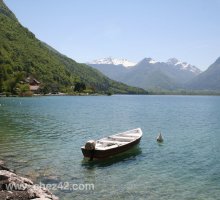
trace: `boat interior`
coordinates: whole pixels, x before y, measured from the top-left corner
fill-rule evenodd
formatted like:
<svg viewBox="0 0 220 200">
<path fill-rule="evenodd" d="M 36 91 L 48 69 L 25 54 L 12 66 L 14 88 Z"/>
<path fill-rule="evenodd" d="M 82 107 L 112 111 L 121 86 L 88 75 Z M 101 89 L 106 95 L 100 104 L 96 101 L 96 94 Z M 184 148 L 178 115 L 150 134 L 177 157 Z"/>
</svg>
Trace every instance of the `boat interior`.
<svg viewBox="0 0 220 200">
<path fill-rule="evenodd" d="M 125 132 L 110 136 L 107 137 L 96 141 L 96 145 L 95 148 L 100 150 L 104 150 L 118 147 L 129 143 L 133 141 L 134 141 L 140 137 L 142 133 L 138 130 L 140 129 L 136 129 L 134 130 Z"/>
</svg>

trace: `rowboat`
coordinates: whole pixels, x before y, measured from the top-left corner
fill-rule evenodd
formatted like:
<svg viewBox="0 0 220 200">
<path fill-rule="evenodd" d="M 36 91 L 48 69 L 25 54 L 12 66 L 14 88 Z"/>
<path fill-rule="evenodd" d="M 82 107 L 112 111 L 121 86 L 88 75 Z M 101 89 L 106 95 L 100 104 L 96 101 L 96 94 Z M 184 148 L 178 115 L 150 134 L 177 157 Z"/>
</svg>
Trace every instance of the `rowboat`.
<svg viewBox="0 0 220 200">
<path fill-rule="evenodd" d="M 87 141 L 85 145 L 81 147 L 82 152 L 85 158 L 90 158 L 90 160 L 93 160 L 93 158 L 100 159 L 110 157 L 128 150 L 139 143 L 141 139 L 142 135 L 142 131 L 139 127 L 135 129 L 116 134 L 97 140 L 91 140 Z"/>
</svg>

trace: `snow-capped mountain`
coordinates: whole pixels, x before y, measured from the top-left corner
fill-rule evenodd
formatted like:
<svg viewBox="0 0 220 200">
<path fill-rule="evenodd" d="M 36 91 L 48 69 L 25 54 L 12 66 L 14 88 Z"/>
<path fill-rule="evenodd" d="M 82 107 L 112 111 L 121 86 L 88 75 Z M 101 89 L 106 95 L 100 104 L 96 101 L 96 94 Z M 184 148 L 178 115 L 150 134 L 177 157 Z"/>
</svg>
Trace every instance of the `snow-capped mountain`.
<svg viewBox="0 0 220 200">
<path fill-rule="evenodd" d="M 106 57 L 108 58 L 104 58 L 91 61 L 93 62 L 89 62 L 86 64 L 101 64 L 116 65 L 123 65 L 125 67 L 131 67 L 137 64 L 134 62 L 129 61 L 126 59 L 119 59 L 110 57 Z"/>
<path fill-rule="evenodd" d="M 194 66 L 185 62 L 179 61 L 178 59 L 174 58 L 170 58 L 166 63 L 170 65 L 173 65 L 177 67 L 181 70 L 191 71 L 192 73 L 199 74 L 201 73 L 201 70 Z"/>
<path fill-rule="evenodd" d="M 132 86 L 140 87 L 146 89 L 152 88 L 171 89 L 183 88 L 186 82 L 190 81 L 196 76 L 202 72 L 196 67 L 192 65 L 185 62 L 182 62 L 175 58 L 171 58 L 166 62 L 160 62 L 155 60 L 151 58 L 145 58 L 136 64 L 136 63 L 128 61 L 127 59 L 118 59 L 109 57 L 103 59 L 95 60 L 87 64 L 97 69 L 110 78 L 114 80 L 122 82 Z"/>
<path fill-rule="evenodd" d="M 136 64 L 141 64 L 139 63 L 145 64 L 154 64 L 158 63 L 158 62 L 151 58 L 145 58 L 143 59 L 138 63 Z"/>
</svg>

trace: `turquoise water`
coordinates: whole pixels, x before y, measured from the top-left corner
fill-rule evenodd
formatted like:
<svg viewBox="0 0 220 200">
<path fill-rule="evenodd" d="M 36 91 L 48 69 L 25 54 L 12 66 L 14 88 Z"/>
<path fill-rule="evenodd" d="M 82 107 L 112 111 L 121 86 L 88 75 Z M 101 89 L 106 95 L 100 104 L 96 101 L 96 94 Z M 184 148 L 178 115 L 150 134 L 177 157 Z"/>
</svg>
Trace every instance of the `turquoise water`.
<svg viewBox="0 0 220 200">
<path fill-rule="evenodd" d="M 94 183 L 94 191 L 66 191 L 58 190 L 54 192 L 62 199 L 66 200 L 73 199 L 140 199 L 158 200 L 170 199 L 198 199 L 203 200 L 220 199 L 220 97 L 200 96 L 106 96 L 93 97 L 44 97 L 22 98 L 0 98 L 0 159 L 6 160 L 9 166 L 16 169 L 18 173 L 25 174 L 36 182 L 52 183 L 67 182 L 79 184 L 86 183 Z M 107 135 L 131 129 L 141 126 L 143 133 L 143 137 L 139 146 L 126 153 L 102 162 L 87 162 L 83 158 L 80 148 L 88 139 L 98 139 Z M 160 130 L 164 137 L 164 143 L 159 145 L 155 139 Z"/>
</svg>

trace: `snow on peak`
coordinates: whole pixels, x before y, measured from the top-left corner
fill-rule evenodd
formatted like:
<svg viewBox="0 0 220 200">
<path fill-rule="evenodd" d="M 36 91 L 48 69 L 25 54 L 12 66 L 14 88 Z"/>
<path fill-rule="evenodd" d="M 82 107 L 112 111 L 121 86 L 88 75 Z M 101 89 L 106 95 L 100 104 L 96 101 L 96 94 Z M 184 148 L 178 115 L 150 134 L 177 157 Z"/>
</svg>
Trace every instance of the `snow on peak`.
<svg viewBox="0 0 220 200">
<path fill-rule="evenodd" d="M 180 62 L 178 59 L 174 58 L 170 58 L 169 60 L 168 58 L 167 64 L 170 64 L 175 65 L 179 62 Z"/>
<path fill-rule="evenodd" d="M 193 73 L 197 74 L 201 73 L 201 70 L 194 66 L 185 62 L 179 61 L 178 59 L 174 58 L 170 58 L 169 60 L 168 58 L 167 64 L 177 66 L 175 67 L 179 67 L 180 70 L 184 70 L 193 72 Z"/>
<path fill-rule="evenodd" d="M 108 64 L 119 65 L 123 65 L 125 67 L 131 67 L 135 65 L 136 65 L 136 63 L 129 61 L 126 59 L 118 59 L 110 57 L 108 57 L 106 58 L 98 59 L 88 63 L 91 64 Z"/>
<path fill-rule="evenodd" d="M 151 58 L 144 58 L 144 59 L 139 62 L 139 63 L 144 62 L 142 63 L 147 63 L 154 64 L 158 62 Z"/>
<path fill-rule="evenodd" d="M 150 58 L 149 63 L 154 64 L 158 62 L 153 59 L 151 59 Z"/>
</svg>

